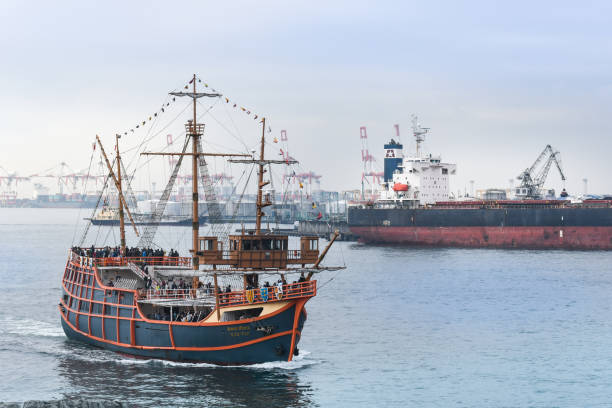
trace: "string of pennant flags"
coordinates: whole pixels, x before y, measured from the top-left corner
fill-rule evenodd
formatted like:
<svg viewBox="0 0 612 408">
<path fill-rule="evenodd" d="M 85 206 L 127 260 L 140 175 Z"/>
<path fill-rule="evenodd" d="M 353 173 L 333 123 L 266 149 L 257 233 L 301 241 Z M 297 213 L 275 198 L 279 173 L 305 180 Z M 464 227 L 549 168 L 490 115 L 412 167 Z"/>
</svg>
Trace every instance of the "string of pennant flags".
<svg viewBox="0 0 612 408">
<path fill-rule="evenodd" d="M 168 111 L 170 105 L 176 102 L 176 96 L 174 96 L 166 102 L 162 104 L 160 108 L 153 112 L 143 120 L 129 129 L 117 134 L 122 135 L 127 135 L 130 133 L 134 133 L 139 129 L 145 127 L 146 123 L 152 121 Z M 255 120 L 259 119 L 259 123 L 263 122 L 264 117 L 241 105 L 228 97 L 221 94 L 220 96 L 225 103 L 233 108 L 250 116 L 252 114 L 253 119 Z M 194 78 L 206 88 L 210 88 L 211 91 L 217 93 L 217 90 L 209 86 L 208 83 L 203 81 L 199 78 L 195 77 L 183 86 L 185 90 L 189 89 L 189 85 L 193 84 Z M 289 165 L 293 157 L 289 156 L 289 152 L 279 148 L 280 154 L 287 163 Z M 304 183 L 297 177 L 295 170 L 289 175 L 289 179 L 294 178 L 298 181 L 300 190 L 304 188 Z M 285 130 L 281 130 L 280 135 L 280 141 L 287 143 L 287 135 Z M 272 138 L 275 144 L 279 143 L 279 139 L 276 137 Z M 271 134 L 272 130 L 271 127 L 267 125 L 267 132 Z M 93 150 L 96 150 L 96 144 L 93 142 Z M 316 208 L 316 204 L 313 201 L 313 208 Z"/>
<path fill-rule="evenodd" d="M 176 102 L 176 98 L 174 95 L 169 101 L 161 105 L 161 107 L 137 124 L 129 129 L 119 133 L 121 135 L 127 135 L 130 133 L 134 133 L 139 129 L 145 127 L 147 123 L 152 121 L 166 112 L 170 106 L 172 104 Z M 225 103 L 231 106 L 232 108 L 244 113 L 247 115 L 252 116 L 254 120 L 260 119 L 260 124 L 263 120 L 263 116 L 254 112 L 231 99 L 221 94 L 221 97 Z M 216 89 L 210 87 L 208 83 L 196 77 L 195 79 L 205 87 L 216 93 Z M 184 89 L 189 89 L 189 85 L 193 84 L 194 78 L 192 78 L 188 83 L 184 85 Z M 268 133 L 271 133 L 271 129 L 268 125 Z M 275 137 L 275 143 L 277 142 Z"/>
<path fill-rule="evenodd" d="M 166 112 L 170 105 L 172 103 L 176 102 L 176 97 L 172 97 L 172 99 L 162 105 L 159 109 L 148 116 L 148 119 L 143 120 L 143 121 L 138 123 L 133 127 L 123 132 L 117 134 L 128 135 L 128 133 L 133 133 L 140 128 L 145 126 L 147 122 L 149 122 Z"/>
<path fill-rule="evenodd" d="M 243 112 L 247 115 L 251 115 L 253 113 L 253 119 L 256 120 L 261 117 L 260 122 L 264 119 L 262 116 L 251 111 L 250 109 L 246 108 L 238 103 L 232 100 L 224 95 L 221 95 L 226 104 L 230 105 L 234 109 L 238 109 Z M 205 88 L 210 88 L 207 82 L 203 81 L 199 78 L 196 77 L 198 83 L 202 83 Z M 184 86 L 184 89 L 188 89 L 189 85 L 193 83 L 194 79 L 192 78 L 189 83 Z M 218 91 L 210 86 L 211 91 L 216 92 Z M 268 128 L 268 131 L 271 132 L 271 128 Z"/>
</svg>

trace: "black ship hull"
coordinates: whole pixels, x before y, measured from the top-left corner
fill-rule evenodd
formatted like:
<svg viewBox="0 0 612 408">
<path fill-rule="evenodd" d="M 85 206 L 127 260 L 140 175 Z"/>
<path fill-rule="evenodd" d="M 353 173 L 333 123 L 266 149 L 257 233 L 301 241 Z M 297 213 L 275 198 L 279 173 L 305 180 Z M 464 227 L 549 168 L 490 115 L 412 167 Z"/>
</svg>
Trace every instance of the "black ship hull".
<svg viewBox="0 0 612 408">
<path fill-rule="evenodd" d="M 515 205 L 513 206 L 484 206 L 480 208 L 350 208 L 348 216 L 349 228 L 362 242 L 371 243 L 471 247 L 559 248 L 576 249 L 612 249 L 612 207 L 564 206 L 551 206 Z"/>
</svg>

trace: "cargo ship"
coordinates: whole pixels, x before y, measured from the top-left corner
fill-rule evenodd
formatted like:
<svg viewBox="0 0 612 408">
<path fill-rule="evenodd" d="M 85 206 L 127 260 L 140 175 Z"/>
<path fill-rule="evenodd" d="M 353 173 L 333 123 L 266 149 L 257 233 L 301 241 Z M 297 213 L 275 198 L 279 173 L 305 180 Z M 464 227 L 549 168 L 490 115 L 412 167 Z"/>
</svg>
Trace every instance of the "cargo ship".
<svg viewBox="0 0 612 408">
<path fill-rule="evenodd" d="M 316 236 L 299 237 L 299 248 L 290 249 L 287 235 L 271 233 L 260 227 L 265 208 L 271 205 L 269 193 L 263 190 L 268 183 L 264 175 L 271 164 L 290 164 L 283 161 L 266 159 L 264 155 L 266 121 L 261 119 L 262 129 L 259 157 L 254 154 L 235 154 L 207 153 L 202 150 L 203 123 L 197 123 L 197 98 L 222 96 L 215 93 L 197 92 L 196 85 L 200 80 L 194 75 L 190 82 L 193 91 L 170 93 L 175 97 L 193 98 L 193 119 L 186 123 L 186 140 L 173 174 L 177 173 L 183 157 L 190 156 L 192 163 L 192 248 L 190 257 L 180 257 L 176 251 L 151 250 L 155 228 L 139 231 L 122 191 L 121 164 L 114 169 L 98 137 L 97 141 L 118 194 L 120 247 L 99 247 L 80 244 L 71 248 L 61 282 L 62 292 L 58 308 L 64 333 L 71 339 L 127 355 L 149 358 L 228 365 L 241 365 L 277 361 L 291 361 L 299 352 L 298 346 L 307 317 L 305 304 L 317 294 L 316 274 L 345 267 L 323 267 L 321 263 L 334 239 L 320 252 Z M 253 165 L 258 170 L 255 230 L 229 235 L 199 235 L 198 193 L 199 173 L 202 179 L 207 205 L 212 206 L 205 156 L 230 156 L 233 162 Z M 125 230 L 126 217 L 133 226 L 135 235 L 145 238 L 140 248 L 127 247 Z M 115 163 L 122 164 L 117 135 Z M 170 177 L 166 191 L 171 191 L 174 177 Z M 177 154 L 146 152 L 155 155 Z M 189 143 L 193 148 L 187 153 Z"/>
<path fill-rule="evenodd" d="M 554 191 L 544 190 L 542 186 L 549 168 L 555 163 L 564 179 L 557 153 L 549 145 L 532 166 L 520 174 L 521 184 L 514 190 L 516 200 L 500 199 L 466 200 L 452 199 L 449 188 L 449 176 L 455 174 L 457 165 L 441 161 L 441 157 L 423 154 L 421 144 L 428 129 L 422 128 L 414 121 L 413 132 L 416 139 L 416 155 L 404 157 L 402 144 L 393 139 L 385 145 L 384 178 L 379 196 L 374 200 L 353 205 L 348 208 L 348 224 L 351 232 L 358 236 L 360 241 L 369 244 L 392 244 L 461 247 L 531 248 L 551 248 L 597 250 L 612 250 L 612 200 L 569 200 L 564 188 L 559 199 L 544 199 L 554 195 Z M 535 171 L 541 165 L 542 171 Z"/>
</svg>

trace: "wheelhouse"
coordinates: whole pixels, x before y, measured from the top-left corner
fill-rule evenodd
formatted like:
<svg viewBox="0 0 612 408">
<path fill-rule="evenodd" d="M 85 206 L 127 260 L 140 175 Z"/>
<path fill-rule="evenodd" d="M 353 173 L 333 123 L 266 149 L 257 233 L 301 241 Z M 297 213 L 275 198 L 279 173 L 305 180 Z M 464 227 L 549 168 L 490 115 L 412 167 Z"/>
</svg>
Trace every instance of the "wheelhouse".
<svg viewBox="0 0 612 408">
<path fill-rule="evenodd" d="M 218 265 L 228 265 L 238 268 L 250 269 L 285 268 L 289 264 L 308 264 L 316 262 L 319 256 L 318 237 L 312 236 L 305 236 L 300 238 L 300 250 L 288 250 L 288 236 L 282 235 L 257 235 L 253 234 L 247 235 L 229 235 L 229 248 L 224 250 L 222 244 L 217 237 L 208 236 L 200 237 L 197 254 L 201 264 Z"/>
</svg>

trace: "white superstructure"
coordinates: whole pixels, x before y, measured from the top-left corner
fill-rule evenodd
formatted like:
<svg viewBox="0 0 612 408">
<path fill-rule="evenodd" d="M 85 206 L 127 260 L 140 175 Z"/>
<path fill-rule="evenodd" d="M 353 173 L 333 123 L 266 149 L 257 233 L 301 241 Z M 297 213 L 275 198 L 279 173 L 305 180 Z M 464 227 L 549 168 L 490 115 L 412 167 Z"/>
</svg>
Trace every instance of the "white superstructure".
<svg viewBox="0 0 612 408">
<path fill-rule="evenodd" d="M 436 156 L 423 154 L 421 144 L 424 140 L 424 136 L 428 133 L 429 128 L 422 128 L 416 121 L 416 117 L 413 117 L 413 133 L 416 139 L 416 155 L 411 157 L 404 157 L 401 144 L 397 143 L 393 140 L 386 145 L 385 160 L 389 160 L 392 172 L 392 177 L 386 174 L 379 200 L 382 203 L 401 203 L 405 205 L 421 205 L 430 204 L 441 201 L 449 201 L 450 195 L 449 176 L 456 174 L 456 164 L 442 162 L 441 156 Z M 402 154 L 398 154 L 398 149 Z"/>
</svg>

